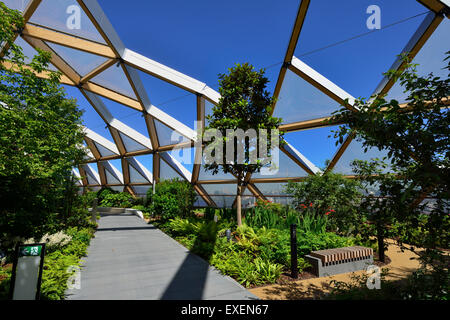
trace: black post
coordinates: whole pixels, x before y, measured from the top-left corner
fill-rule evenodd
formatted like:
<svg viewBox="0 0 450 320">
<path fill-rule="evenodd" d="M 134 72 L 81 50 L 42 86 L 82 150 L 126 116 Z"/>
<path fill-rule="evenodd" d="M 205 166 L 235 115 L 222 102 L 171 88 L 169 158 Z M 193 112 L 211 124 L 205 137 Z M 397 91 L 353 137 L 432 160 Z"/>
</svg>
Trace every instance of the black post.
<svg viewBox="0 0 450 320">
<path fill-rule="evenodd" d="M 297 236 L 296 229 L 297 225 L 295 224 L 291 224 L 290 227 L 290 236 L 291 244 L 290 242 L 291 248 L 291 273 L 293 278 L 298 278 L 298 260 L 297 253 L 298 255 L 297 248 Z"/>
</svg>

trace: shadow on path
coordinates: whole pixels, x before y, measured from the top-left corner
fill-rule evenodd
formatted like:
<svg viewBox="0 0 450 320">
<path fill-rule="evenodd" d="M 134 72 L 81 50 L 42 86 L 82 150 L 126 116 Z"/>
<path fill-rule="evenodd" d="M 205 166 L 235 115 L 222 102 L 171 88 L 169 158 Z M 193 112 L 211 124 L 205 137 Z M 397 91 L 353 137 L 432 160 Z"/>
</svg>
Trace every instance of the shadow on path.
<svg viewBox="0 0 450 320">
<path fill-rule="evenodd" d="M 163 294 L 160 299 L 165 300 L 172 300 L 176 299 L 183 300 L 199 300 L 203 299 L 209 266 L 209 261 L 214 253 L 214 249 L 217 238 L 217 226 L 215 222 L 211 221 L 210 222 L 203 224 L 194 242 L 193 246 Z"/>
</svg>

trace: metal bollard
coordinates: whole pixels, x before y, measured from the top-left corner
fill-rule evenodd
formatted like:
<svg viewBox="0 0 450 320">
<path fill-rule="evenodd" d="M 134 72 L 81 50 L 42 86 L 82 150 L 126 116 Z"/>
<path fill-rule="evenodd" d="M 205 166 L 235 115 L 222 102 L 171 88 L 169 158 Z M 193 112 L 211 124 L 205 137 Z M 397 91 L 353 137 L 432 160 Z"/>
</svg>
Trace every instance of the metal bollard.
<svg viewBox="0 0 450 320">
<path fill-rule="evenodd" d="M 297 253 L 298 255 L 297 246 L 297 236 L 296 229 L 297 225 L 295 224 L 291 224 L 290 227 L 290 232 L 291 260 L 291 274 L 294 279 L 298 278 L 298 260 Z"/>
<path fill-rule="evenodd" d="M 231 230 L 227 229 L 225 233 L 227 238 L 227 241 L 230 242 L 231 238 Z"/>
</svg>

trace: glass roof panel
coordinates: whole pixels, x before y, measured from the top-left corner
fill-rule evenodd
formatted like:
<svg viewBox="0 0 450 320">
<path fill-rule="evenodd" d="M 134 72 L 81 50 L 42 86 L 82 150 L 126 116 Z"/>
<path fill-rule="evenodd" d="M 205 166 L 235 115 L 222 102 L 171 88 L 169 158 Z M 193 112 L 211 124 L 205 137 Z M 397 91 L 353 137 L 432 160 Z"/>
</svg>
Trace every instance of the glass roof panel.
<svg viewBox="0 0 450 320">
<path fill-rule="evenodd" d="M 111 190 L 112 189 L 115 191 L 119 192 L 123 192 L 124 190 L 123 191 L 124 187 L 122 186 L 111 186 Z"/>
<path fill-rule="evenodd" d="M 120 132 L 119 133 L 119 134 L 125 147 L 127 151 L 127 152 L 131 152 L 136 151 L 148 149 L 144 146 L 128 136 Z"/>
<path fill-rule="evenodd" d="M 187 169 L 191 172 L 192 172 L 193 167 L 195 159 L 195 149 L 193 148 L 174 148 L 169 152 L 172 157 L 179 162 Z"/>
<path fill-rule="evenodd" d="M 133 158 L 137 161 L 143 166 L 150 172 L 152 172 L 153 164 L 153 155 L 151 154 L 148 154 L 144 155 L 134 156 Z"/>
<path fill-rule="evenodd" d="M 115 155 L 115 153 L 99 144 L 94 141 L 94 143 L 97 149 L 100 153 L 101 156 L 104 157 L 108 156 Z"/>
<path fill-rule="evenodd" d="M 276 117 L 282 118 L 282 123 L 289 123 L 313 119 L 330 116 L 332 112 L 339 109 L 340 105 L 335 101 L 306 81 L 291 71 L 287 70 L 275 108 L 273 116 Z"/>
<path fill-rule="evenodd" d="M 142 197 L 147 195 L 147 191 L 153 187 L 150 185 L 148 186 L 132 186 L 133 189 L 137 196 Z"/>
<path fill-rule="evenodd" d="M 223 195 L 221 196 L 211 196 L 211 199 L 215 202 L 218 207 L 222 207 L 231 208 L 233 204 L 236 197 L 237 196 L 229 196 Z"/>
<path fill-rule="evenodd" d="M 93 176 L 87 171 L 85 171 L 86 173 L 86 177 L 88 181 L 88 184 L 93 185 L 98 185 L 99 183 L 99 181 L 97 182 L 96 178 Z M 94 172 L 98 172 L 92 165 L 88 164 L 86 165 Z"/>
<path fill-rule="evenodd" d="M 448 64 L 444 60 L 446 56 L 445 53 L 449 50 L 447 42 L 442 40 L 449 37 L 450 33 L 450 19 L 444 19 L 440 24 L 421 49 L 411 63 L 418 64 L 416 68 L 419 76 L 425 76 L 432 72 L 434 76 L 437 76 L 443 79 L 447 78 L 449 73 L 447 69 L 442 68 Z M 402 103 L 406 102 L 407 94 L 403 93 L 404 89 L 398 81 L 389 91 L 386 97 L 387 100 L 394 99 Z"/>
<path fill-rule="evenodd" d="M 160 146 L 164 146 L 169 145 L 181 143 L 190 141 L 188 139 L 176 131 L 170 128 L 161 122 L 156 119 L 154 119 L 154 121 L 158 137 L 158 139 Z"/>
<path fill-rule="evenodd" d="M 194 206 L 197 207 L 208 207 L 207 203 L 205 202 L 201 196 L 197 193 L 196 196 L 197 194 L 196 202 L 195 200 Z"/>
<path fill-rule="evenodd" d="M 428 10 L 417 1 L 401 0 L 392 1 L 386 0 L 374 2 L 370 0 L 353 0 L 343 1 L 325 0 L 323 1 L 311 1 L 294 55 L 334 83 L 355 97 L 369 97 L 383 77 L 382 74 L 388 70 L 423 20 Z M 367 22 L 371 15 L 366 12 L 370 5 L 377 4 L 380 9 L 380 29 L 368 29 Z"/>
<path fill-rule="evenodd" d="M 121 184 L 121 182 L 115 177 L 106 169 L 105 168 L 105 172 L 107 183 L 108 184 Z"/>
<path fill-rule="evenodd" d="M 143 176 L 131 165 L 129 165 L 130 182 L 133 183 L 148 183 L 151 181 L 149 181 Z"/>
<path fill-rule="evenodd" d="M 18 10 L 21 12 L 23 12 L 26 8 L 27 7 L 30 0 L 2 0 L 3 3 L 9 8 L 14 10 Z"/>
<path fill-rule="evenodd" d="M 196 106 L 196 95 L 169 83 L 152 76 L 144 72 L 137 70 L 146 91 L 152 104 L 184 124 L 190 128 L 194 128 L 194 124 L 196 120 L 197 111 Z"/>
<path fill-rule="evenodd" d="M 340 173 L 346 175 L 355 175 L 350 164 L 355 160 L 364 160 L 369 161 L 376 158 L 381 160 L 388 155 L 386 150 L 381 151 L 376 148 L 369 148 L 365 154 L 364 149 L 361 142 L 353 139 L 338 161 L 333 169 L 333 172 Z M 390 163 L 389 158 L 383 161 L 389 165 Z M 389 172 L 390 167 L 388 166 L 383 172 Z"/>
<path fill-rule="evenodd" d="M 284 191 L 284 187 L 288 184 L 283 182 L 284 183 L 255 183 L 255 186 L 265 195 L 284 195 L 288 194 Z"/>
<path fill-rule="evenodd" d="M 22 37 L 18 36 L 14 43 L 22 48 L 22 51 L 25 56 L 24 60 L 25 64 L 29 64 L 32 60 L 35 55 L 37 55 L 37 51 L 30 45 L 29 45 Z M 53 71 L 57 71 L 56 67 L 50 63 L 48 66 L 48 69 Z M 5 57 L 8 58 L 8 57 L 9 56 Z"/>
<path fill-rule="evenodd" d="M 181 180 L 184 180 L 178 173 L 163 160 L 161 158 L 160 163 L 160 179 L 161 181 L 166 180 L 177 178 Z"/>
<path fill-rule="evenodd" d="M 233 184 L 229 183 L 231 184 L 202 184 L 203 189 L 211 196 L 214 195 L 236 195 L 237 191 L 237 184 Z"/>
<path fill-rule="evenodd" d="M 309 174 L 299 166 L 282 151 L 277 149 L 279 156 L 279 161 L 274 169 L 275 170 L 265 170 L 258 173 L 255 173 L 252 175 L 252 179 L 261 178 L 276 178 L 299 177 L 304 177 Z"/>
<path fill-rule="evenodd" d="M 97 95 L 98 98 L 103 102 L 110 112 L 112 116 L 138 132 L 148 138 L 149 137 L 148 132 L 147 126 L 144 119 L 141 111 L 133 109 L 117 102 Z"/>
<path fill-rule="evenodd" d="M 114 64 L 102 72 L 91 79 L 90 81 L 111 90 L 126 96 L 136 99 L 136 96 L 127 77 L 124 72 L 120 65 Z"/>
<path fill-rule="evenodd" d="M 60 0 L 56 1 L 52 0 L 42 0 L 40 4 L 29 21 L 35 24 L 83 38 L 106 44 L 103 38 L 97 30 L 83 10 L 78 4 L 76 0 Z"/>
<path fill-rule="evenodd" d="M 60 45 L 48 42 L 45 43 L 76 71 L 79 75 L 83 76 L 87 74 L 99 66 L 107 60 L 107 58 L 92 54 L 79 50 L 74 49 Z"/>
<path fill-rule="evenodd" d="M 335 143 L 334 135 L 332 130 L 337 130 L 338 126 L 332 126 L 330 127 L 326 127 L 311 129 L 285 133 L 285 140 L 302 154 L 310 161 L 320 169 L 324 170 L 326 166 L 325 164 L 326 160 L 331 160 L 338 148 Z"/>
<path fill-rule="evenodd" d="M 227 174 L 223 173 L 220 169 L 218 173 L 213 175 L 211 171 L 206 171 L 204 168 L 203 163 L 204 165 L 204 161 L 202 158 L 202 164 L 200 168 L 198 180 L 202 181 L 203 180 L 234 180 L 236 179 L 232 174 L 228 173 Z"/>
</svg>

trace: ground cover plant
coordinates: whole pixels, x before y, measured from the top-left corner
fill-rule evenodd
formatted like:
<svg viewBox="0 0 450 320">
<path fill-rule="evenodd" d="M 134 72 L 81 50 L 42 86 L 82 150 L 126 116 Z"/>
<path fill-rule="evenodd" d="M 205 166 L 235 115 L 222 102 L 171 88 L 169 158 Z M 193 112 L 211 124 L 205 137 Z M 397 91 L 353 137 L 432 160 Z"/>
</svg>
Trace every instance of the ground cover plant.
<svg viewBox="0 0 450 320">
<path fill-rule="evenodd" d="M 234 210 L 230 209 L 222 209 L 206 208 L 203 215 L 199 217 L 194 215 L 183 217 L 164 218 L 154 223 L 158 227 L 185 246 L 192 252 L 205 259 L 224 274 L 232 277 L 246 287 L 275 283 L 280 278 L 281 274 L 290 272 L 290 235 L 289 226 L 291 222 L 298 222 L 298 267 L 301 272 L 309 266 L 303 257 L 314 250 L 334 248 L 362 244 L 361 239 L 354 237 L 345 237 L 326 231 L 327 215 L 319 217 L 310 212 L 300 212 L 290 208 L 268 202 L 260 201 L 258 205 L 253 208 L 245 210 L 243 223 L 239 228 L 236 224 Z M 230 230 L 230 239 L 228 240 L 226 234 L 226 230 Z"/>
</svg>

